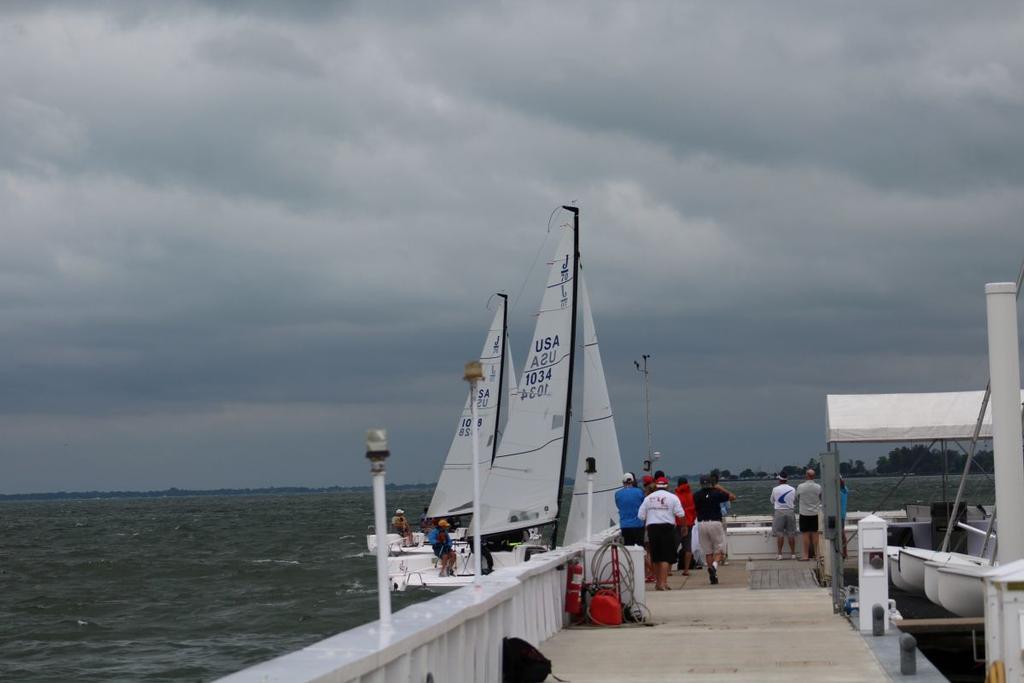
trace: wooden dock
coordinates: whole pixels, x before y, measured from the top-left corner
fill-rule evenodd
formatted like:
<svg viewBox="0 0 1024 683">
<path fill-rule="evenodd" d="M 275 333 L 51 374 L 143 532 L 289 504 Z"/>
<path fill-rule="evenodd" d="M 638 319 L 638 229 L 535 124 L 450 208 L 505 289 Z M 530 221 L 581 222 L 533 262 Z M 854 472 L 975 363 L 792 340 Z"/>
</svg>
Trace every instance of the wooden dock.
<svg viewBox="0 0 1024 683">
<path fill-rule="evenodd" d="M 646 593 L 654 626 L 630 625 L 617 628 L 571 628 L 560 632 L 540 646 L 553 663 L 553 673 L 560 678 L 576 682 L 649 681 L 712 681 L 717 683 L 759 681 L 870 682 L 891 680 L 862 637 L 843 619 L 833 614 L 830 593 L 814 583 L 809 563 L 789 560 L 777 561 L 734 562 L 719 569 L 720 585 L 710 587 L 706 571 L 694 571 L 687 578 L 674 571 L 670 591 Z"/>
</svg>

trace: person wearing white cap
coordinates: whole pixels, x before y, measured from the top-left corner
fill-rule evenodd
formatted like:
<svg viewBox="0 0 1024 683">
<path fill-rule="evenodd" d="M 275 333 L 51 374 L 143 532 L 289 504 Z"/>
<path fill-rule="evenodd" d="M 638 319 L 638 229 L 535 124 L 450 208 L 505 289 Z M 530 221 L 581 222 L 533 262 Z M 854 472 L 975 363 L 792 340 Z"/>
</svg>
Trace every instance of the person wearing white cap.
<svg viewBox="0 0 1024 683">
<path fill-rule="evenodd" d="M 391 522 L 394 531 L 403 537 L 403 545 L 408 546 L 413 546 L 415 542 L 410 524 L 405 516 L 403 508 L 397 508 Z"/>
<path fill-rule="evenodd" d="M 655 481 L 655 490 L 644 499 L 637 513 L 639 518 L 645 521 L 650 545 L 651 558 L 655 569 L 657 591 L 669 590 L 668 575 L 670 564 L 677 559 L 678 540 L 676 536 L 676 520 L 685 520 L 685 513 L 676 493 L 668 491 L 669 483 L 665 477 L 658 477 Z"/>
</svg>

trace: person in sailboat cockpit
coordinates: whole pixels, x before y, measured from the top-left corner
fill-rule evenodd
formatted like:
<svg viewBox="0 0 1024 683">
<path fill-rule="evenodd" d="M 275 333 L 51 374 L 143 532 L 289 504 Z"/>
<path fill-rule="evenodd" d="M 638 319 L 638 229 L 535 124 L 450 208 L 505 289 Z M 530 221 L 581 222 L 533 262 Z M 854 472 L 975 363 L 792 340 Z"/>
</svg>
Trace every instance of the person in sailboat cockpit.
<svg viewBox="0 0 1024 683">
<path fill-rule="evenodd" d="M 392 519 L 392 526 L 395 532 L 399 534 L 403 537 L 403 545 L 408 546 L 414 545 L 415 543 L 411 527 L 405 515 L 403 510 L 400 508 L 395 510 L 395 514 Z"/>
<path fill-rule="evenodd" d="M 450 524 L 444 519 L 437 521 L 437 526 L 429 533 L 428 540 L 432 546 L 435 556 L 439 558 L 440 562 L 440 576 L 454 576 L 455 572 L 454 567 L 456 559 L 456 554 L 453 549 L 451 539 L 448 531 Z"/>
</svg>

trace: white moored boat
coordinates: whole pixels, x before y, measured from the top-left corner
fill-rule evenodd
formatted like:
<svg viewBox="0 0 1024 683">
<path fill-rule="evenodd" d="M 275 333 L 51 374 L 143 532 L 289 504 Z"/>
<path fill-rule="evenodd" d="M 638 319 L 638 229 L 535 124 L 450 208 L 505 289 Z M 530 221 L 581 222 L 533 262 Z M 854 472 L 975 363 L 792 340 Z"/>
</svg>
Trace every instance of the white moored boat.
<svg viewBox="0 0 1024 683">
<path fill-rule="evenodd" d="M 931 559 L 925 562 L 925 594 L 932 603 L 941 605 L 939 585 L 940 581 L 940 569 L 951 566 L 983 567 L 988 568 L 989 563 L 981 558 L 959 553 L 943 552 L 937 552 Z"/>
<path fill-rule="evenodd" d="M 972 564 L 965 565 L 957 564 L 949 564 L 936 568 L 938 600 L 942 607 L 961 617 L 979 617 L 984 615 L 984 575 L 993 568 L 987 566 Z"/>
</svg>

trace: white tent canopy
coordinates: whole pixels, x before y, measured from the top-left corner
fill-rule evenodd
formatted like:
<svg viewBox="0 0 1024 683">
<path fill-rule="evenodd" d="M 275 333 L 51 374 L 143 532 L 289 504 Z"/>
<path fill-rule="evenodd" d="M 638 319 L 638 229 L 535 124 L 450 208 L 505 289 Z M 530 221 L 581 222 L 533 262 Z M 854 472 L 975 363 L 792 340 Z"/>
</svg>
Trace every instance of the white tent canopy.
<svg viewBox="0 0 1024 683">
<path fill-rule="evenodd" d="M 827 441 L 831 443 L 921 441 L 944 439 L 970 439 L 973 435 L 984 392 L 980 391 L 931 393 L 827 395 Z M 981 438 L 991 438 L 991 411 L 989 406 L 986 410 L 980 433 Z"/>
</svg>

